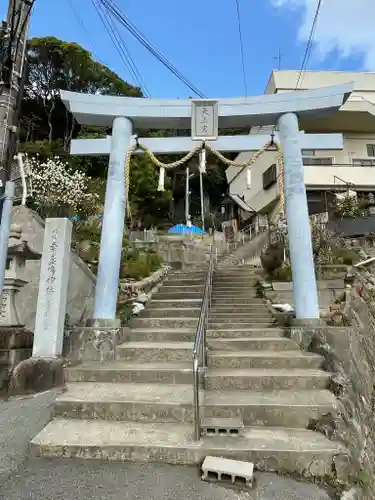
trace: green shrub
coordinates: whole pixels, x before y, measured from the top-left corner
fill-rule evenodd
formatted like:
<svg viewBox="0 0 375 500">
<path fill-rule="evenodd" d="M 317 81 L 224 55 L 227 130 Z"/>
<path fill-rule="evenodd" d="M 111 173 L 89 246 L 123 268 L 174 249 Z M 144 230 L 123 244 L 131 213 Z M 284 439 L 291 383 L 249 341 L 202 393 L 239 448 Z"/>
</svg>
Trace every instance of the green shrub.
<svg viewBox="0 0 375 500">
<path fill-rule="evenodd" d="M 353 265 L 357 260 L 358 262 L 358 256 L 354 251 L 347 248 L 338 247 L 332 246 L 331 250 L 333 257 L 334 262 L 332 263 L 338 264 Z"/>
<path fill-rule="evenodd" d="M 283 281 L 288 282 L 292 281 L 292 272 L 291 265 L 288 264 L 284 266 L 274 270 L 275 271 L 270 272 L 268 278 L 272 281 Z"/>
<path fill-rule="evenodd" d="M 162 260 L 156 252 L 150 251 L 143 253 L 133 254 L 122 261 L 120 276 L 123 279 L 129 279 L 140 280 L 149 276 L 161 266 Z"/>
</svg>

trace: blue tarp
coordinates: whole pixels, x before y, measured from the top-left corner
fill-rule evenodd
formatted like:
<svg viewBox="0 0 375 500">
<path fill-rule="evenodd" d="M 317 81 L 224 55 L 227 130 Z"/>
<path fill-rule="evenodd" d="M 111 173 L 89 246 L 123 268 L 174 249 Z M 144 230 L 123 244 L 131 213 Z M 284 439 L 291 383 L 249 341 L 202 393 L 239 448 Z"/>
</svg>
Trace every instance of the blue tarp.
<svg viewBox="0 0 375 500">
<path fill-rule="evenodd" d="M 167 233 L 178 234 L 194 234 L 199 235 L 206 234 L 200 227 L 193 225 L 189 227 L 188 227 L 184 224 L 177 224 L 169 229 Z"/>
</svg>

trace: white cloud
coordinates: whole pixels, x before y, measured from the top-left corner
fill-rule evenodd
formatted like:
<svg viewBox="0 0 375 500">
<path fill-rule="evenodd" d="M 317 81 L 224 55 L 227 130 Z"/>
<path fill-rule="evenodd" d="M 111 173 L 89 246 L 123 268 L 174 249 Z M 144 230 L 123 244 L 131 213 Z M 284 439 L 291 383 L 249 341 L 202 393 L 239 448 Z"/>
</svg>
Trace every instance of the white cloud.
<svg viewBox="0 0 375 500">
<path fill-rule="evenodd" d="M 364 57 L 365 70 L 375 71 L 375 0 L 323 0 L 314 37 L 314 44 L 315 54 L 323 58 L 336 49 L 343 58 L 351 55 L 360 53 Z M 303 42 L 308 40 L 318 0 L 270 0 L 275 7 L 301 10 L 302 16 L 302 23 L 299 29 L 299 37 Z"/>
</svg>

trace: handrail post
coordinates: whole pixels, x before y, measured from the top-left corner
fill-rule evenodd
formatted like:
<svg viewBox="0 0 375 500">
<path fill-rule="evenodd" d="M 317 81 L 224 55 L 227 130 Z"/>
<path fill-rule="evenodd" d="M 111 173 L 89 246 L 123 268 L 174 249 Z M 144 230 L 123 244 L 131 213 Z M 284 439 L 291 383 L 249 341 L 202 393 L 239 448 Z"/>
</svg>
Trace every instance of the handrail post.
<svg viewBox="0 0 375 500">
<path fill-rule="evenodd" d="M 199 371 L 198 360 L 194 359 L 193 371 L 194 383 L 194 440 L 199 441 L 201 436 L 200 421 L 199 397 Z"/>
</svg>

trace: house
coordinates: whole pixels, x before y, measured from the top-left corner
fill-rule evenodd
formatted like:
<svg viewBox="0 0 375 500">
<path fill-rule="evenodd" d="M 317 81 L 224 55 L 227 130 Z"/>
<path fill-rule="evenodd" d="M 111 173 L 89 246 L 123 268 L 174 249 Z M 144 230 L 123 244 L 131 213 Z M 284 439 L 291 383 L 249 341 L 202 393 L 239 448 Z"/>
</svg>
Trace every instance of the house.
<svg viewBox="0 0 375 500">
<path fill-rule="evenodd" d="M 298 90 L 304 90 L 354 82 L 354 91 L 349 99 L 337 114 L 330 118 L 299 123 L 304 133 L 343 133 L 344 147 L 341 151 L 329 151 L 322 149 L 302 150 L 306 189 L 310 214 L 329 212 L 337 193 L 344 192 L 349 189 L 355 191 L 359 197 L 366 197 L 371 193 L 375 194 L 375 73 L 332 72 L 324 71 L 305 71 L 299 81 Z M 280 173 L 277 161 L 276 151 L 268 151 L 258 158 L 251 169 L 251 181 L 249 187 L 246 169 L 241 170 L 237 167 L 229 167 L 226 172 L 231 197 L 239 197 L 256 213 L 259 220 L 272 220 L 278 212 L 279 198 L 279 186 L 278 177 Z M 264 94 L 284 93 L 296 90 L 300 71 L 279 70 L 272 72 Z M 252 127 L 250 134 L 265 134 L 271 137 L 274 127 Z M 255 153 L 246 151 L 237 157 L 238 163 L 242 163 Z"/>
</svg>

